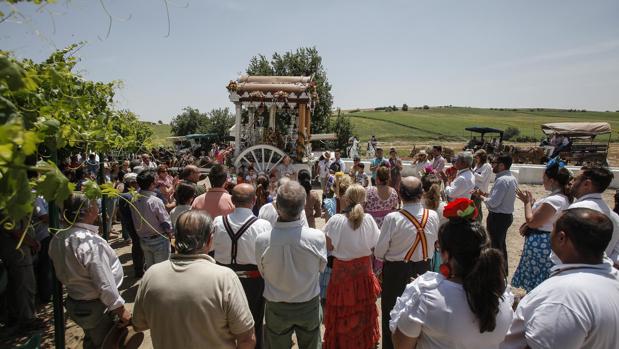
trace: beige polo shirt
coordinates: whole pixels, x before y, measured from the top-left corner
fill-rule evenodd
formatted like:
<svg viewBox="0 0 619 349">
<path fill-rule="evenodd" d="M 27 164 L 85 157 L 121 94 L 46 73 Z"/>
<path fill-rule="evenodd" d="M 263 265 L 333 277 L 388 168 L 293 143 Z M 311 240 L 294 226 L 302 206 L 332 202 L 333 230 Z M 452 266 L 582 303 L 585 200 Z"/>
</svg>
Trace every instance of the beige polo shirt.
<svg viewBox="0 0 619 349">
<path fill-rule="evenodd" d="M 253 329 L 254 322 L 241 284 L 237 276 L 231 269 L 217 265 L 211 257 L 206 255 L 182 255 L 174 254 L 170 260 L 153 265 L 147 271 L 141 281 L 137 294 L 133 311 L 133 323 L 136 330 L 150 329 L 154 348 L 236 348 L 234 336 Z"/>
</svg>

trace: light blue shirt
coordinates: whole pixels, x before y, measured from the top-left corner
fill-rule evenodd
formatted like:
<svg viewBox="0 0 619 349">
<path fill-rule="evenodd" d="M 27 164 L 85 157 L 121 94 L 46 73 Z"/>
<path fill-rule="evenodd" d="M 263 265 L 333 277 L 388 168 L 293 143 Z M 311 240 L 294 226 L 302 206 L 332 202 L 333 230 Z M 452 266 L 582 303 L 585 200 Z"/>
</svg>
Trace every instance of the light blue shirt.
<svg viewBox="0 0 619 349">
<path fill-rule="evenodd" d="M 257 266 L 265 281 L 264 298 L 272 302 L 303 303 L 316 297 L 320 294 L 319 275 L 326 268 L 327 259 L 326 238 L 324 233 L 315 229 L 304 227 L 301 220 L 290 222 L 274 222 L 272 230 L 260 234 L 256 239 L 255 249 Z"/>
<path fill-rule="evenodd" d="M 495 181 L 488 198 L 484 201 L 488 210 L 495 213 L 509 214 L 513 214 L 514 210 L 514 205 L 516 197 L 516 190 L 518 187 L 518 180 L 512 175 L 510 169 L 496 174 Z"/>
</svg>

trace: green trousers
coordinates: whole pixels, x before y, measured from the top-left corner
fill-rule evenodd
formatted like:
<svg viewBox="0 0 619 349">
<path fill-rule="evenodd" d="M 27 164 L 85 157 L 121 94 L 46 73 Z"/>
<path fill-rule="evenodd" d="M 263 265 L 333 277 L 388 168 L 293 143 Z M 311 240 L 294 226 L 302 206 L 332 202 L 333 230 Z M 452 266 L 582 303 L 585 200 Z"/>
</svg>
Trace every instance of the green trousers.
<svg viewBox="0 0 619 349">
<path fill-rule="evenodd" d="M 319 349 L 322 347 L 320 327 L 322 320 L 322 312 L 319 295 L 309 301 L 301 303 L 292 303 L 274 302 L 266 301 L 265 316 L 266 325 L 264 331 L 264 336 L 266 348 L 273 349 L 288 349 L 292 347 L 292 333 L 296 333 L 297 340 L 299 349 Z"/>
</svg>

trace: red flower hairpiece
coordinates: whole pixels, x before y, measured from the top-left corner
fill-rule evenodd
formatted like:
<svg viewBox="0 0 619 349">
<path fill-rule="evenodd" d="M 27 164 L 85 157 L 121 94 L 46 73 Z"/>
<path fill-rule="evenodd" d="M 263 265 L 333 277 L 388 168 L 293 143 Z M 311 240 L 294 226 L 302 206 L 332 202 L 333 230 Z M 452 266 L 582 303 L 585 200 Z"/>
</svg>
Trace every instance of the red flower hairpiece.
<svg viewBox="0 0 619 349">
<path fill-rule="evenodd" d="M 478 211 L 473 201 L 469 199 L 464 198 L 460 198 L 455 200 L 448 203 L 444 208 L 443 215 L 447 218 L 461 218 L 469 220 L 475 220 L 478 215 Z"/>
</svg>

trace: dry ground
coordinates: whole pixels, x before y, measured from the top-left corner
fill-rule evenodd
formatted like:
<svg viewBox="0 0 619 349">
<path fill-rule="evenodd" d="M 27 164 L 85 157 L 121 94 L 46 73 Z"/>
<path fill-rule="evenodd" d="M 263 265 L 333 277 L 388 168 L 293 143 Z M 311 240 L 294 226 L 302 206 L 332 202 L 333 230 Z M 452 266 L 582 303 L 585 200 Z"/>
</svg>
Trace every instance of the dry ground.
<svg viewBox="0 0 619 349">
<path fill-rule="evenodd" d="M 132 276 L 132 266 L 130 250 L 130 245 L 124 242 L 118 236 L 114 234 L 109 242 L 116 251 L 123 265 L 125 273 L 125 278 L 121 290 L 121 294 L 129 304 L 131 308 L 139 285 L 139 280 L 135 280 Z M 523 239 L 518 233 L 517 229 L 524 221 L 524 214 L 522 202 L 516 201 L 516 211 L 514 215 L 514 221 L 508 233 L 507 240 L 507 244 L 509 259 L 509 275 L 512 276 L 518 264 L 522 251 L 523 243 Z M 66 320 L 66 331 L 65 336 L 67 343 L 67 348 L 81 348 L 83 333 L 81 329 L 70 320 Z M 48 324 L 44 337 L 43 348 L 53 348 L 53 330 L 51 305 L 41 308 L 40 315 L 47 320 Z M 538 185 L 521 185 L 522 189 L 530 190 L 536 198 L 541 197 L 546 194 L 543 188 Z M 12 347 L 17 343 L 23 343 L 24 338 L 17 338 L 0 342 L 0 348 L 8 348 Z M 613 206 L 613 192 L 608 191 L 604 194 L 604 198 L 609 205 Z M 141 348 L 152 348 L 148 331 L 145 340 Z M 324 220 L 318 219 L 317 224 L 320 229 L 324 224 Z M 485 217 L 487 212 L 483 212 Z"/>
</svg>

